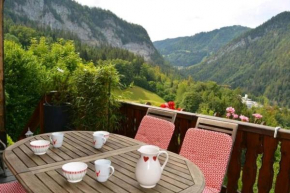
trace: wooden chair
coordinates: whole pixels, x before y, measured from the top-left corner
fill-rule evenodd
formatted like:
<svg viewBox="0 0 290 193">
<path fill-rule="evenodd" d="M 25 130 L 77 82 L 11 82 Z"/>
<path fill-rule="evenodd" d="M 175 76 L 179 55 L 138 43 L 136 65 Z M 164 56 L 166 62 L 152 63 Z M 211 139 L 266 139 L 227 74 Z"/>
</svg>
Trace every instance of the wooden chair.
<svg viewBox="0 0 290 193">
<path fill-rule="evenodd" d="M 15 181 L 16 182 L 12 182 L 1 184 L 0 185 L 0 192 L 3 193 L 26 193 L 25 189 L 22 186 L 19 182 Z"/>
<path fill-rule="evenodd" d="M 0 175 L 4 175 L 2 176 L 6 177 L 5 165 L 4 164 L 3 157 L 3 153 L 6 148 L 5 142 L 4 144 L 0 139 L 0 144 L 1 148 L 4 147 L 2 148 L 4 149 L 0 149 L 0 166 L 3 171 L 4 172 Z"/>
<path fill-rule="evenodd" d="M 234 143 L 236 137 L 238 126 L 238 124 L 226 122 L 211 119 L 203 118 L 199 117 L 197 121 L 196 128 L 204 129 L 218 132 L 225 133 L 231 136 L 232 138 L 232 142 Z"/>
<path fill-rule="evenodd" d="M 173 111 L 164 110 L 155 108 L 148 108 L 146 115 L 155 117 L 157 118 L 166 120 L 172 122 L 170 123 L 174 123 L 176 118 L 177 113 Z"/>
<path fill-rule="evenodd" d="M 224 176 L 226 172 L 233 145 L 236 135 L 238 126 L 237 124 L 203 118 L 199 118 L 196 125 L 197 128 L 192 128 L 188 130 L 185 136 L 180 153 L 180 155 L 184 156 L 190 160 L 199 167 L 205 176 L 206 186 L 203 193 L 220 193 Z"/>
<path fill-rule="evenodd" d="M 163 149 L 167 149 L 172 137 L 175 127 L 174 122 L 176 117 L 176 113 L 174 112 L 156 109 L 154 108 L 149 108 L 147 112 L 146 116 L 144 116 L 141 122 L 136 135 L 135 138 L 136 139 L 150 145 L 155 145 Z"/>
</svg>

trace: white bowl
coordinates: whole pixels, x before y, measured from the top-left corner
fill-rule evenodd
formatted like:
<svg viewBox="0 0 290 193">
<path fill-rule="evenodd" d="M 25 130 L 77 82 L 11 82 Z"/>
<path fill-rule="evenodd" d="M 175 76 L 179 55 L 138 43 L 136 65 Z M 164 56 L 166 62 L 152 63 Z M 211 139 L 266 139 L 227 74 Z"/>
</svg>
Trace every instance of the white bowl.
<svg viewBox="0 0 290 193">
<path fill-rule="evenodd" d="M 110 133 L 107 131 L 97 131 L 93 133 L 96 134 L 103 134 L 106 139 L 107 140 L 108 140 Z"/>
<path fill-rule="evenodd" d="M 34 154 L 38 155 L 42 155 L 45 154 L 48 149 L 50 145 L 50 141 L 44 140 L 38 140 L 30 142 L 30 146 L 32 150 L 34 153 Z"/>
<path fill-rule="evenodd" d="M 86 174 L 88 165 L 86 163 L 80 162 L 69 162 L 71 163 L 64 164 L 62 167 L 63 175 L 67 178 L 68 182 L 75 183 L 82 181 L 82 180 L 85 175 Z"/>
</svg>

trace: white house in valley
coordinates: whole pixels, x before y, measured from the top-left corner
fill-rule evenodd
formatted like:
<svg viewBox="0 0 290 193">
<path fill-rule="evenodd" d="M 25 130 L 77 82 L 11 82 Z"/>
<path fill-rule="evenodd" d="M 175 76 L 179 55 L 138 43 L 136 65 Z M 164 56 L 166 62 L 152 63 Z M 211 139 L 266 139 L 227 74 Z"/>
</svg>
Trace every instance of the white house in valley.
<svg viewBox="0 0 290 193">
<path fill-rule="evenodd" d="M 255 101 L 252 101 L 249 97 L 248 99 L 248 95 L 246 93 L 244 97 L 242 97 L 242 103 L 246 104 L 248 108 L 257 107 L 259 107 L 262 106 Z"/>
</svg>

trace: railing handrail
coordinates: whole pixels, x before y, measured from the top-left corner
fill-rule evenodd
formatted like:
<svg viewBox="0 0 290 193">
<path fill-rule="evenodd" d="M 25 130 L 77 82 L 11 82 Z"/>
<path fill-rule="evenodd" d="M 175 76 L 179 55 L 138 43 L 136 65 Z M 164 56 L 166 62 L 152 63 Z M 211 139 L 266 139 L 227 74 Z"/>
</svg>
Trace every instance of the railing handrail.
<svg viewBox="0 0 290 193">
<path fill-rule="evenodd" d="M 121 101 L 121 103 L 134 106 L 134 108 L 140 108 L 146 110 L 150 107 L 151 108 L 161 109 L 163 110 L 177 112 L 177 117 L 187 116 L 198 117 L 222 121 L 226 122 L 235 123 L 239 125 L 239 130 L 241 130 L 249 132 L 263 134 L 269 136 L 274 136 L 275 131 L 275 127 L 245 122 L 225 118 L 217 117 L 206 115 L 194 113 L 183 111 L 174 110 L 170 109 L 153 106 L 138 103 L 123 101 Z M 278 139 L 290 139 L 290 130 L 285 129 L 281 128 L 278 133 L 277 136 Z M 34 120 L 39 122 L 36 124 L 36 128 L 40 122 L 37 117 L 37 120 L 33 119 L 33 115 L 30 119 L 29 123 L 26 124 L 21 135 L 19 139 L 23 138 L 26 131 L 28 127 L 32 127 L 30 126 Z M 43 103 L 43 97 L 39 104 L 37 107 Z M 36 113 L 37 113 L 41 114 L 42 113 L 37 111 Z M 35 125 L 32 129 L 34 130 Z M 43 118 L 44 117 L 39 117 L 39 118 Z"/>
<path fill-rule="evenodd" d="M 275 128 L 275 127 L 257 124 L 254 123 L 244 122 L 236 120 L 213 116 L 194 113 L 183 111 L 174 110 L 166 108 L 164 108 L 153 106 L 142 104 L 132 102 L 122 101 L 122 103 L 135 106 L 141 108 L 147 109 L 148 107 L 153 108 L 177 112 L 177 117 L 179 117 L 183 115 L 188 116 L 200 117 L 210 119 L 217 120 L 225 122 L 235 123 L 239 125 L 239 129 L 249 132 L 263 134 L 270 136 L 274 136 Z M 284 139 L 290 139 L 290 130 L 285 129 L 281 128 L 277 134 L 277 138 Z M 257 130 L 261 130 L 261 129 L 266 131 L 262 133 L 261 132 L 257 132 Z M 250 127 L 252 129 L 246 129 Z"/>
</svg>

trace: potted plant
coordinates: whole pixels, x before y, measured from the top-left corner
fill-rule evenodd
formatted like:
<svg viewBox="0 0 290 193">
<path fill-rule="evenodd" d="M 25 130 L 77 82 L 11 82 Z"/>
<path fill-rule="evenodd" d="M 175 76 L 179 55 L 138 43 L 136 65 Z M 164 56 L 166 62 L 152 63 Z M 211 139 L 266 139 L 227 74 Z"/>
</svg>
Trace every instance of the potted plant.
<svg viewBox="0 0 290 193">
<path fill-rule="evenodd" d="M 46 95 L 46 99 L 49 98 L 49 100 L 46 100 L 44 104 L 43 103 L 44 109 L 44 132 L 51 132 L 71 130 L 70 116 L 71 106 L 71 95 L 69 83 L 70 76 L 70 72 L 62 69 L 58 67 L 52 68 L 48 78 L 46 88 L 48 92 L 48 98 Z"/>
</svg>

